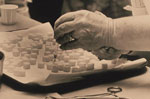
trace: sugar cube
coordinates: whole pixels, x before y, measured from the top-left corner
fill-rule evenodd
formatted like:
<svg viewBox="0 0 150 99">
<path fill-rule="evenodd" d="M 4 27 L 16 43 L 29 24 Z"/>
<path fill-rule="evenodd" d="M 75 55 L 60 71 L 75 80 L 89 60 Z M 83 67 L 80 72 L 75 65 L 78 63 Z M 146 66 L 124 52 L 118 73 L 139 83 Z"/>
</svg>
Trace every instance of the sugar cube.
<svg viewBox="0 0 150 99">
<path fill-rule="evenodd" d="M 20 47 L 17 49 L 21 52 L 25 51 L 27 49 L 24 47 Z"/>
<path fill-rule="evenodd" d="M 53 54 L 49 51 L 45 51 L 44 54 L 45 56 Z"/>
<path fill-rule="evenodd" d="M 34 58 L 30 58 L 30 60 L 29 60 L 31 65 L 35 65 L 36 63 L 36 59 Z"/>
<path fill-rule="evenodd" d="M 86 69 L 89 70 L 94 70 L 94 63 L 90 63 L 89 65 L 88 63 Z"/>
<path fill-rule="evenodd" d="M 29 55 L 31 52 L 31 48 L 29 46 L 27 49 L 26 47 L 26 51 Z"/>
<path fill-rule="evenodd" d="M 43 56 L 43 62 L 47 62 L 51 61 L 51 59 L 49 55 L 47 56 Z"/>
<path fill-rule="evenodd" d="M 79 72 L 80 72 L 80 69 L 77 67 L 72 67 L 72 73 Z"/>
<path fill-rule="evenodd" d="M 37 53 L 31 53 L 30 57 L 33 58 L 37 58 L 38 57 Z"/>
<path fill-rule="evenodd" d="M 31 51 L 31 53 L 35 53 L 39 54 L 39 50 L 35 48 L 34 47 Z"/>
<path fill-rule="evenodd" d="M 42 49 L 43 45 L 43 44 L 39 42 L 37 45 L 38 50 L 39 49 Z"/>
<path fill-rule="evenodd" d="M 50 62 L 46 64 L 47 70 L 51 70 L 53 65 L 51 62 Z"/>
<path fill-rule="evenodd" d="M 26 69 L 30 69 L 30 63 L 28 62 L 24 62 L 23 64 L 23 68 Z"/>
<path fill-rule="evenodd" d="M 38 64 L 38 68 L 43 69 L 44 67 L 44 63 L 43 62 L 39 62 Z"/>
<path fill-rule="evenodd" d="M 57 62 L 57 66 L 59 70 L 59 71 L 63 71 L 63 70 L 65 63 L 63 61 L 59 61 Z"/>
<path fill-rule="evenodd" d="M 25 52 L 21 52 L 21 56 L 24 56 L 29 53 Z"/>
<path fill-rule="evenodd" d="M 86 65 L 82 66 L 80 66 L 79 69 L 80 72 L 85 71 L 86 71 Z"/>
<path fill-rule="evenodd" d="M 80 62 L 77 63 L 77 64 L 79 67 L 84 66 L 86 66 L 86 63 L 82 61 Z"/>
<path fill-rule="evenodd" d="M 70 66 L 64 66 L 63 69 L 64 72 L 70 72 L 71 68 Z"/>
<path fill-rule="evenodd" d="M 30 54 L 25 54 L 24 57 L 26 58 L 30 58 Z"/>
<path fill-rule="evenodd" d="M 45 51 L 50 51 L 51 47 L 50 46 L 46 46 L 45 49 Z"/>
<path fill-rule="evenodd" d="M 106 63 L 102 64 L 102 69 L 108 69 L 108 64 L 104 64 Z"/>
<path fill-rule="evenodd" d="M 55 64 L 52 66 L 52 70 L 51 71 L 55 73 L 57 73 L 59 71 L 57 66 Z"/>
</svg>

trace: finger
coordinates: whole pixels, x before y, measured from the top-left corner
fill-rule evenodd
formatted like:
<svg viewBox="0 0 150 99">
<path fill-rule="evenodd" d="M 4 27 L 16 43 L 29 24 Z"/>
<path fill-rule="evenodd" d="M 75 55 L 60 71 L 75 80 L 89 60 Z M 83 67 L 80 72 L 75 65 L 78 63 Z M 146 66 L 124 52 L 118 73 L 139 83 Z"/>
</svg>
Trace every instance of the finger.
<svg viewBox="0 0 150 99">
<path fill-rule="evenodd" d="M 77 40 L 73 40 L 75 41 L 72 41 L 68 43 L 66 43 L 60 46 L 61 49 L 65 50 L 69 50 L 74 49 L 81 48 L 80 42 Z"/>
<path fill-rule="evenodd" d="M 67 13 L 63 15 L 59 18 L 56 20 L 54 27 L 54 30 L 56 28 L 61 24 L 65 22 L 72 21 L 74 20 L 75 16 L 74 12 L 71 12 Z"/>
<path fill-rule="evenodd" d="M 58 26 L 54 31 L 55 35 L 55 39 L 59 39 L 58 38 L 63 36 L 68 33 L 73 31 L 76 27 L 75 26 L 75 22 L 73 21 L 69 21 L 71 22 L 66 22 Z"/>
<path fill-rule="evenodd" d="M 64 35 L 64 36 L 57 39 L 56 41 L 60 44 L 64 44 L 74 40 L 76 40 L 72 37 L 72 33 L 68 33 L 70 34 Z"/>
</svg>

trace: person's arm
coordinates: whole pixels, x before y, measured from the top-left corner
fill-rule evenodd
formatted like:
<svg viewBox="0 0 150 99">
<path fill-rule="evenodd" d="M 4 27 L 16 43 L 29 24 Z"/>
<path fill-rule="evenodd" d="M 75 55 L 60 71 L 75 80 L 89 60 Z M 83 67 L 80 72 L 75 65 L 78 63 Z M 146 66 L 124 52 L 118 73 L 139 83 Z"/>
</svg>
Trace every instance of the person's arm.
<svg viewBox="0 0 150 99">
<path fill-rule="evenodd" d="M 119 49 L 127 50 L 142 51 L 150 51 L 150 17 L 148 14 L 147 16 L 143 16 L 129 17 L 121 18 L 112 20 L 114 21 L 114 33 L 113 35 L 114 43 L 112 44 L 114 48 Z"/>
</svg>

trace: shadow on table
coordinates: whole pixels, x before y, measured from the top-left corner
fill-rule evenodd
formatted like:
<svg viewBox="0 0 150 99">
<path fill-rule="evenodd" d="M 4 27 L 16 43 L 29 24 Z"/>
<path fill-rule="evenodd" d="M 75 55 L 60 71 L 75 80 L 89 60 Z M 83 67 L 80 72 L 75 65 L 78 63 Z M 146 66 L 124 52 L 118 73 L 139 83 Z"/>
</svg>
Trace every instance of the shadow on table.
<svg viewBox="0 0 150 99">
<path fill-rule="evenodd" d="M 61 94 L 62 94 L 73 91 L 81 89 L 103 84 L 116 82 L 122 80 L 136 76 L 143 74 L 147 71 L 147 69 L 146 67 L 142 67 L 144 68 L 130 70 L 126 71 L 112 71 L 100 73 L 83 77 L 83 79 L 76 81 L 60 84 L 53 85 L 49 86 L 41 86 L 37 84 L 24 84 L 17 81 L 11 78 L 4 74 L 2 78 L 2 83 L 3 83 L 10 87 L 14 89 L 14 90 L 27 92 L 36 94 L 37 93 L 44 93 L 42 94 L 46 93 L 57 92 Z"/>
</svg>

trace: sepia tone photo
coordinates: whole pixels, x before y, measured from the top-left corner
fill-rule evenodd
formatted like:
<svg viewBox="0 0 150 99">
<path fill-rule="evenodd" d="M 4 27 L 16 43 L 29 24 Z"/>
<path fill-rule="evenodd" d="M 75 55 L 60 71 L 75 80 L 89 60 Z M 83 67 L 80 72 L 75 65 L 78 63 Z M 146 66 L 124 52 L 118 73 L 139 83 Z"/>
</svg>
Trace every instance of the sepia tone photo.
<svg viewBox="0 0 150 99">
<path fill-rule="evenodd" d="M 150 73 L 149 69 L 150 65 L 150 18 L 150 6 L 150 0 L 0 0 L 0 99 L 150 99 Z"/>
</svg>

